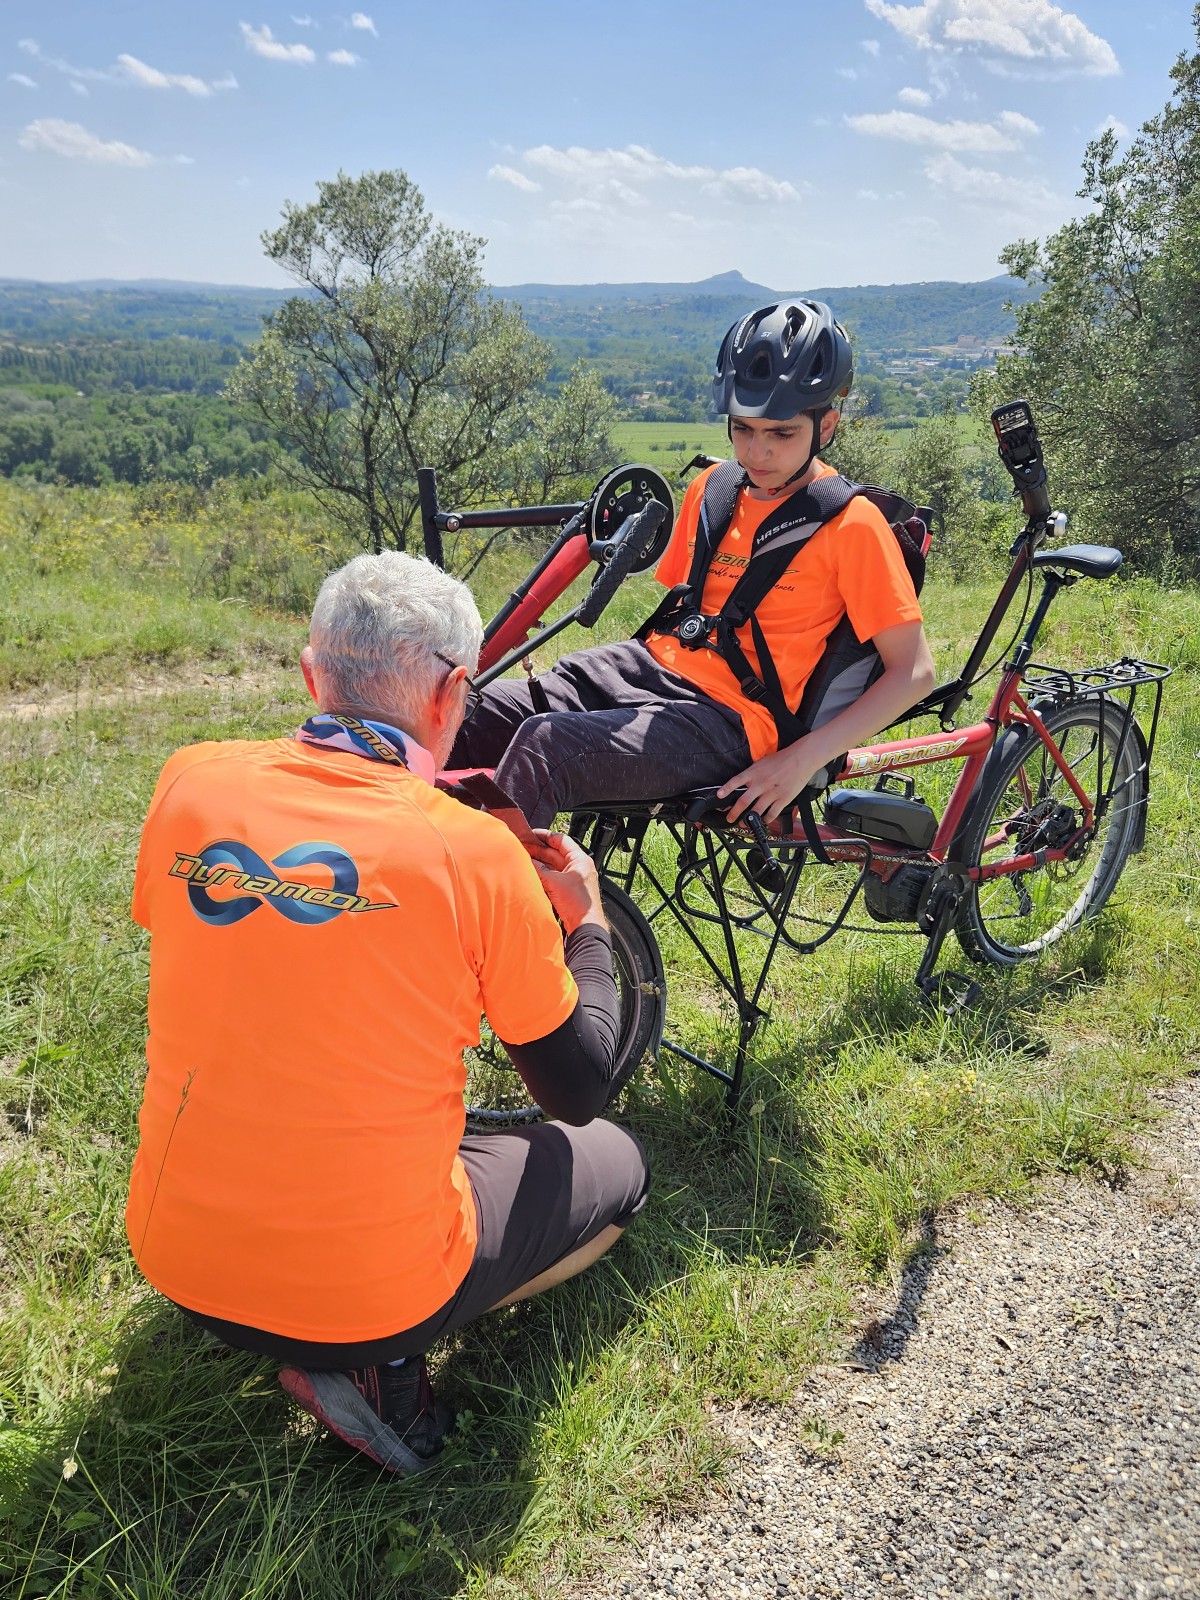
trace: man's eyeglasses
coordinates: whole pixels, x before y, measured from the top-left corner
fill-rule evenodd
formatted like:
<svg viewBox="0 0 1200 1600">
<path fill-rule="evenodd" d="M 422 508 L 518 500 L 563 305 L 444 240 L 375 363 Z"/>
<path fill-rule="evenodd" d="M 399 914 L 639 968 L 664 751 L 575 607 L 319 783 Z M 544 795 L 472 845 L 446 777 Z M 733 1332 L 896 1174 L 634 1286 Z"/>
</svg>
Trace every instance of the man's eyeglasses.
<svg viewBox="0 0 1200 1600">
<path fill-rule="evenodd" d="M 464 707 L 464 721 L 470 718 L 480 705 L 482 698 L 482 690 L 477 687 L 468 674 L 465 679 L 467 689 Z M 451 672 L 461 668 L 462 664 L 455 661 L 442 652 L 435 650 L 432 654 L 449 668 Z"/>
</svg>

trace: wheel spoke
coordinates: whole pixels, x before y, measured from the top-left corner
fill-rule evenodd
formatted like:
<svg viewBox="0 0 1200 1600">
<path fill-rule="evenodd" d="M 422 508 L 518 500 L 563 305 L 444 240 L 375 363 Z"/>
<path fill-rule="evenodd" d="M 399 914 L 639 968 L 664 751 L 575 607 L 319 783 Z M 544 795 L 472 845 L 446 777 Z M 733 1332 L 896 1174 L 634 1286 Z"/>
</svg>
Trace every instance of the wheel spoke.
<svg viewBox="0 0 1200 1600">
<path fill-rule="evenodd" d="M 1133 738 L 1128 736 L 1117 755 L 1122 718 L 1111 708 L 1091 699 L 1059 706 L 1043 720 L 1063 759 L 1061 767 L 1041 740 L 1025 735 L 1014 739 L 989 780 L 986 773 L 962 855 L 971 864 L 994 868 L 1003 862 L 1052 850 L 1069 852 L 1066 857 L 975 882 L 958 922 L 959 938 L 971 955 L 1007 964 L 1034 955 L 1104 904 L 1131 848 L 1136 814 L 1142 798 L 1142 779 Z M 1067 777 L 1065 767 L 1094 805 L 1105 788 L 1116 800 L 1088 831 L 1088 814 Z"/>
</svg>

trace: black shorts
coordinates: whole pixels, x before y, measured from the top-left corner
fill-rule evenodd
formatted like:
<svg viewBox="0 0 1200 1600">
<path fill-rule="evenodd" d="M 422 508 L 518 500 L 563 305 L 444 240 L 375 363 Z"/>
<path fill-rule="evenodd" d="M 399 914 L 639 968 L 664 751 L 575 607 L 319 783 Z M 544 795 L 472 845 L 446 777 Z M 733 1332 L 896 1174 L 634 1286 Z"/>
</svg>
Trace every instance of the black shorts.
<svg viewBox="0 0 1200 1600">
<path fill-rule="evenodd" d="M 457 1291 L 441 1308 L 418 1325 L 378 1340 L 337 1345 L 294 1339 L 185 1310 L 187 1315 L 227 1344 L 312 1370 L 350 1370 L 422 1353 L 438 1340 L 453 1334 L 525 1284 L 596 1238 L 609 1225 L 623 1227 L 642 1209 L 648 1192 L 649 1172 L 642 1146 L 629 1131 L 599 1118 L 581 1128 L 555 1122 L 492 1134 L 464 1136 L 459 1152 L 471 1183 L 477 1211 L 477 1242 L 473 1261 Z"/>
</svg>

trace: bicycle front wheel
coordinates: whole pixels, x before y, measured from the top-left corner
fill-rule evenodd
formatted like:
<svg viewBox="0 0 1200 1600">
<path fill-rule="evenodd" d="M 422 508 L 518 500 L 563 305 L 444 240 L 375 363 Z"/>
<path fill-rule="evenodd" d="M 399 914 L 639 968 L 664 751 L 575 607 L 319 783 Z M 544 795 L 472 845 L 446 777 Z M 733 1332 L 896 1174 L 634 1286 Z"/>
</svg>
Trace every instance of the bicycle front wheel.
<svg viewBox="0 0 1200 1600">
<path fill-rule="evenodd" d="M 1067 859 L 972 883 L 957 916 L 956 935 L 967 956 L 1008 967 L 1033 957 L 1100 909 L 1111 895 L 1136 839 L 1139 810 L 1145 803 L 1145 781 L 1139 733 L 1130 718 L 1121 742 L 1124 712 L 1095 698 L 1061 705 L 1041 719 L 1073 775 L 1094 805 L 1097 795 L 1110 793 L 1109 805 L 1091 833 L 1073 847 Z M 1041 739 L 1028 728 L 1014 728 L 1005 735 L 983 775 L 963 830 L 959 857 L 968 867 L 993 866 L 1031 852 L 1063 846 L 1082 826 L 1083 812 L 1078 797 Z"/>
<path fill-rule="evenodd" d="M 666 996 L 662 963 L 653 932 L 635 903 L 615 883 L 602 882 L 602 901 L 612 938 L 614 974 L 619 1000 L 618 1041 L 608 1104 L 614 1101 L 639 1068 L 648 1053 L 657 1053 L 663 1030 Z M 528 1092 L 503 1048 L 485 1023 L 480 1045 L 465 1055 L 467 1070 L 468 1125 L 475 1131 L 536 1121 L 543 1115 L 539 1106 L 528 1102 Z"/>
</svg>

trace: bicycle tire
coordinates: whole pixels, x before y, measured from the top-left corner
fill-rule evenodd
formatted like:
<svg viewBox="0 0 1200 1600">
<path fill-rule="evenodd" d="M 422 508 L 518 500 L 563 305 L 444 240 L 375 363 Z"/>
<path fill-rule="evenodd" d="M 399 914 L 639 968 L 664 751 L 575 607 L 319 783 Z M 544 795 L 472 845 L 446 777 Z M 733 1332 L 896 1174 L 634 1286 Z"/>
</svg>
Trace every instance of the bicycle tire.
<svg viewBox="0 0 1200 1600">
<path fill-rule="evenodd" d="M 1067 703 L 1042 714 L 1044 724 L 1085 791 L 1095 798 L 1101 758 L 1105 787 L 1112 776 L 1111 803 L 1094 832 L 1070 859 L 971 884 L 957 915 L 955 933 L 965 953 L 975 961 L 1010 967 L 1032 958 L 1105 906 L 1135 845 L 1140 808 L 1146 804 L 1140 733 L 1131 717 L 1119 750 L 1125 712 L 1111 703 L 1092 698 Z M 1080 826 L 1079 802 L 1036 732 L 1017 726 L 1004 735 L 986 767 L 952 855 L 970 867 L 1028 851 L 1070 836 Z"/>
<path fill-rule="evenodd" d="M 619 1020 L 616 1058 L 607 1106 L 611 1106 L 640 1067 L 648 1051 L 656 1053 L 662 1034 L 665 1016 L 665 981 L 661 959 L 652 930 L 637 906 L 617 885 L 602 883 L 602 900 L 612 937 L 614 972 L 618 988 Z M 487 1029 L 479 1047 L 467 1053 L 469 1099 L 480 1096 L 493 1103 L 468 1106 L 467 1122 L 474 1131 L 515 1126 L 535 1121 L 543 1116 L 540 1106 L 522 1101 L 523 1083 L 499 1042 Z"/>
</svg>

